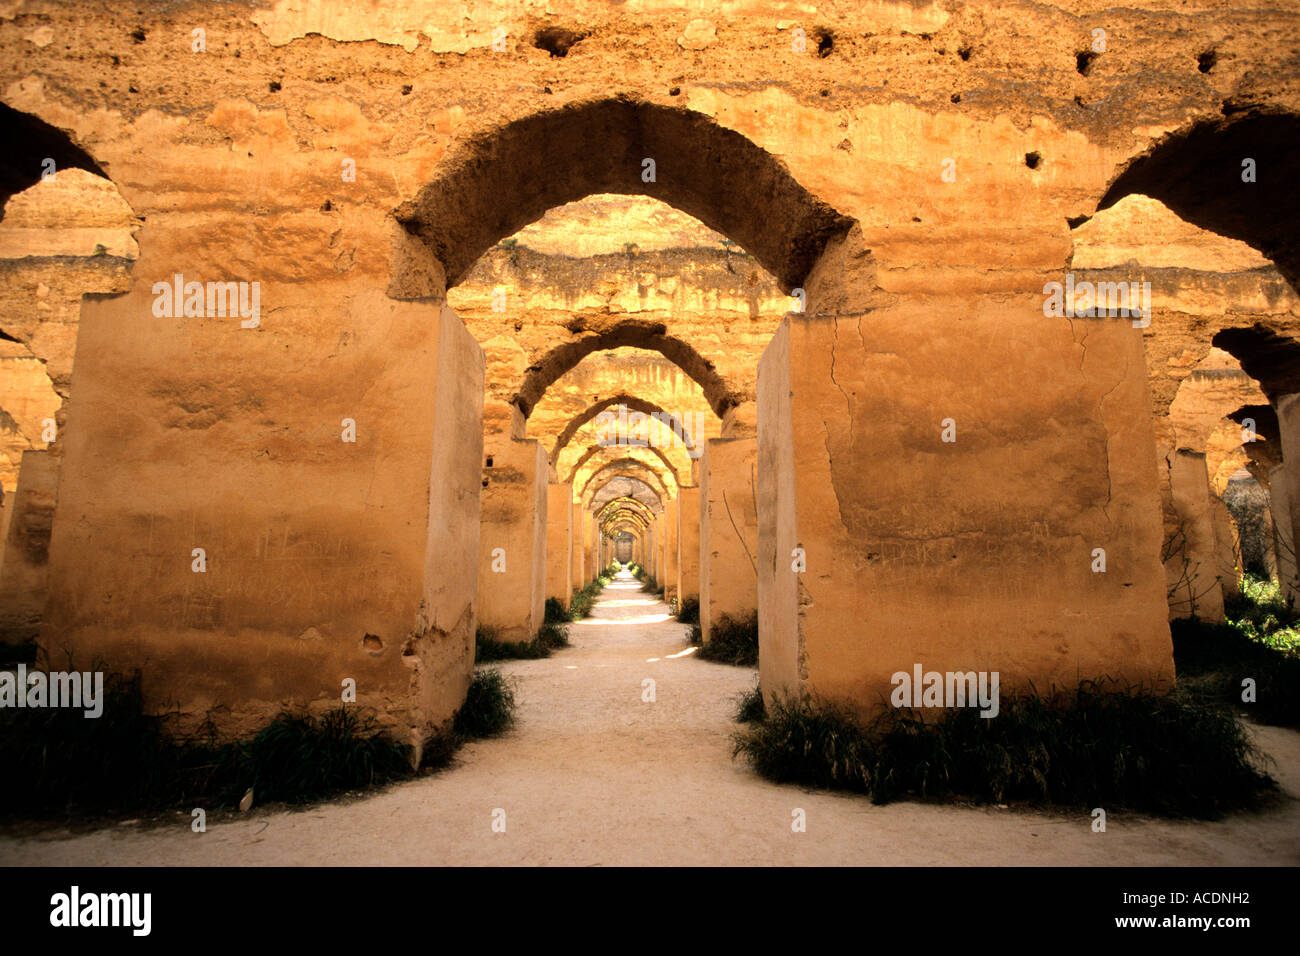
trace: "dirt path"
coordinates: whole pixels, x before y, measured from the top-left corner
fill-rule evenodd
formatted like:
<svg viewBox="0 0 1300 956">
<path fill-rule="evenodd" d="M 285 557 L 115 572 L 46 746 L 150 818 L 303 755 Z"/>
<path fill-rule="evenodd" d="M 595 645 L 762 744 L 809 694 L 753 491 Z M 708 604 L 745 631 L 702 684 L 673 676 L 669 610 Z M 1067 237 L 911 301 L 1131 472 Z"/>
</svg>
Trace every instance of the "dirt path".
<svg viewBox="0 0 1300 956">
<path fill-rule="evenodd" d="M 685 629 L 624 573 L 604 591 L 590 619 L 570 627 L 572 646 L 545 660 L 512 662 L 501 669 L 517 678 L 518 726 L 508 736 L 467 746 L 452 769 L 369 797 L 296 812 L 262 810 L 193 834 L 187 818 L 173 828 L 124 825 L 74 836 L 62 831 L 24 838 L 0 837 L 0 864 L 368 865 L 483 864 L 680 864 L 1038 865 L 1297 864 L 1300 852 L 1300 733 L 1259 727 L 1259 742 L 1278 762 L 1273 771 L 1289 795 L 1281 807 L 1216 823 L 1174 823 L 1111 813 L 1106 834 L 1092 833 L 1088 816 L 902 803 L 877 808 L 864 798 L 768 784 L 730 757 L 734 697 L 755 683 L 755 671 L 692 660 Z M 791 832 L 792 810 L 806 811 L 807 832 Z M 505 810 L 506 832 L 492 832 L 493 812 Z M 644 679 L 654 679 L 655 702 L 642 701 Z"/>
</svg>

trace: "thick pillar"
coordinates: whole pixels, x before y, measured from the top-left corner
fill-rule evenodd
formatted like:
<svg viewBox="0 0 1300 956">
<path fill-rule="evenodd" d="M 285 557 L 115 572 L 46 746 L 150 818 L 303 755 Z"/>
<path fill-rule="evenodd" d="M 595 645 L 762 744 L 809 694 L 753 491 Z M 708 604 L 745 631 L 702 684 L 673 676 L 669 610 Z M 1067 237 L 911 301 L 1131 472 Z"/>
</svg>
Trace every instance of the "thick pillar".
<svg viewBox="0 0 1300 956">
<path fill-rule="evenodd" d="M 20 644 L 35 641 L 39 635 L 49 582 L 49 544 L 57 497 L 60 462 L 47 450 L 26 450 L 22 454 L 17 487 L 6 503 L 8 533 L 1 544 L 4 549 L 3 572 L 0 576 L 0 644 Z"/>
<path fill-rule="evenodd" d="M 592 583 L 599 574 L 599 564 L 598 529 L 594 515 L 584 511 L 584 522 L 585 532 L 584 549 L 585 553 L 584 560 L 586 566 L 585 583 Z"/>
<path fill-rule="evenodd" d="M 699 486 L 685 486 L 679 489 L 678 507 L 678 588 L 679 600 L 684 601 L 689 598 L 698 598 L 700 593 L 699 547 L 700 493 Z"/>
<path fill-rule="evenodd" d="M 1300 604 L 1300 572 L 1298 574 L 1294 532 L 1291 518 L 1293 508 L 1284 464 L 1279 464 L 1269 471 L 1269 503 L 1273 526 L 1273 541 L 1277 572 L 1283 598 L 1295 605 Z"/>
<path fill-rule="evenodd" d="M 571 591 L 582 586 L 586 582 L 585 573 L 584 513 L 580 503 L 570 501 L 568 505 L 570 512 L 571 587 Z"/>
<path fill-rule="evenodd" d="M 649 561 L 651 569 L 651 574 L 657 584 L 661 583 L 662 566 L 662 513 L 655 515 L 650 527 L 650 536 Z"/>
<path fill-rule="evenodd" d="M 700 551 L 700 624 L 704 642 L 711 640 L 711 628 L 724 617 L 737 621 L 754 614 L 758 608 L 756 559 L 758 522 L 755 498 L 757 440 L 752 438 L 735 439 L 711 439 L 706 442 L 699 469 L 700 521 L 699 529 Z"/>
<path fill-rule="evenodd" d="M 662 583 L 665 589 L 664 600 L 670 603 L 677 597 L 678 591 L 678 500 L 674 498 L 664 501 L 663 542 L 663 551 L 664 557 Z"/>
<path fill-rule="evenodd" d="M 372 279 L 336 282 L 325 296 L 317 284 L 261 283 L 262 327 L 245 329 L 238 318 L 168 318 L 155 315 L 153 286 L 192 266 L 192 243 L 179 237 L 174 247 L 158 237 L 135 266 L 131 293 L 83 301 L 76 374 L 63 433 L 64 459 L 50 545 L 50 594 L 40 640 L 55 662 L 69 649 L 83 669 L 98 661 L 110 672 L 141 671 L 147 709 L 180 708 L 182 731 L 213 715 L 223 733 L 242 734 L 262 729 L 283 707 L 337 706 L 344 679 L 355 681 L 358 706 L 375 708 L 389 731 L 416 744 L 445 724 L 463 701 L 472 674 L 482 452 L 483 352 L 452 310 L 422 302 L 399 302 L 368 286 Z M 226 251 L 213 246 L 214 261 L 227 261 Z M 157 261 L 170 248 L 179 259 Z"/>
<path fill-rule="evenodd" d="M 542 626 L 546 588 L 547 481 L 548 461 L 544 447 L 534 439 L 505 439 L 490 450 L 491 465 L 483 467 L 482 513 L 478 583 L 480 625 L 495 629 L 502 641 L 530 641 Z"/>
<path fill-rule="evenodd" d="M 1220 621 L 1224 619 L 1222 572 L 1219 568 L 1218 543 L 1210 500 L 1212 496 L 1205 464 L 1205 454 L 1179 448 L 1172 457 L 1170 472 L 1172 501 L 1177 522 L 1165 544 L 1165 567 L 1171 620 L 1194 616 L 1204 620 Z"/>
<path fill-rule="evenodd" d="M 546 597 L 556 599 L 567 609 L 572 592 L 571 577 L 572 560 L 571 529 L 570 523 L 571 517 L 572 485 L 558 484 L 548 484 L 546 547 Z"/>
<path fill-rule="evenodd" d="M 1125 319 L 1046 318 L 1041 296 L 885 305 L 869 315 L 819 315 L 809 279 L 809 314 L 787 314 L 761 361 L 759 375 L 759 583 L 761 684 L 766 695 L 817 693 L 871 711 L 888 701 L 897 672 L 999 672 L 1002 693 L 1035 685 L 1039 693 L 1104 675 L 1153 687 L 1167 686 L 1174 676 L 1160 551 L 1161 531 L 1154 439 L 1141 334 Z"/>
<path fill-rule="evenodd" d="M 1209 502 L 1215 538 L 1215 567 L 1220 579 L 1225 601 L 1240 594 L 1242 562 L 1239 537 L 1229 509 L 1222 499 L 1211 490 Z"/>
<path fill-rule="evenodd" d="M 1274 519 L 1277 530 L 1275 536 L 1279 573 L 1284 598 L 1300 606 L 1300 560 L 1296 552 L 1296 544 L 1300 539 L 1300 394 L 1280 395 L 1273 403 L 1277 415 L 1281 440 L 1282 462 L 1270 472 L 1270 492 Z M 1279 490 L 1283 501 L 1277 501 Z"/>
</svg>

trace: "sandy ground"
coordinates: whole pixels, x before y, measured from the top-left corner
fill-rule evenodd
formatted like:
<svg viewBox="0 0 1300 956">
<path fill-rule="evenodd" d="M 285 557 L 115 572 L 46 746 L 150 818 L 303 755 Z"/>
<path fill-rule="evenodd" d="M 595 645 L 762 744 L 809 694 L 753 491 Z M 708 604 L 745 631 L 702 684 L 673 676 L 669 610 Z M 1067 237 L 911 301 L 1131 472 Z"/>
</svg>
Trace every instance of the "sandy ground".
<svg viewBox="0 0 1300 956">
<path fill-rule="evenodd" d="M 730 756 L 734 698 L 756 682 L 755 671 L 693 660 L 684 628 L 625 573 L 605 591 L 591 618 L 570 628 L 572 646 L 544 660 L 507 663 L 501 670 L 517 679 L 518 726 L 507 736 L 467 746 L 450 769 L 367 797 L 296 811 L 262 809 L 193 834 L 187 817 L 172 826 L 118 825 L 90 832 L 43 831 L 33 836 L 0 836 L 0 863 L 31 865 L 200 865 L 655 864 L 1052 865 L 1297 864 L 1300 852 L 1300 734 L 1279 728 L 1258 727 L 1258 742 L 1278 763 L 1272 770 L 1287 793 L 1282 804 L 1263 813 L 1238 815 L 1221 822 L 1170 822 L 1111 812 L 1106 833 L 1092 833 L 1089 815 L 907 803 L 876 807 L 865 798 L 767 784 Z M 796 808 L 806 813 L 806 832 L 791 831 Z M 642 701 L 644 679 L 654 680 L 654 702 Z M 505 832 L 493 832 L 494 811 L 504 811 Z"/>
</svg>

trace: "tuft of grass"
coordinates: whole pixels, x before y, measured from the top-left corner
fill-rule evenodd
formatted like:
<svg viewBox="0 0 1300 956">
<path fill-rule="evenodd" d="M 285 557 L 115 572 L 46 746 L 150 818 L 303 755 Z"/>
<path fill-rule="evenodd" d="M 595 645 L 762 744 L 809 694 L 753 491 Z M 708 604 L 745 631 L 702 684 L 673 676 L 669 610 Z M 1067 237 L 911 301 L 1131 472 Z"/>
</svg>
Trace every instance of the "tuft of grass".
<svg viewBox="0 0 1300 956">
<path fill-rule="evenodd" d="M 866 731 L 852 712 L 832 702 L 807 700 L 796 702 L 779 698 L 765 717 L 733 735 L 733 756 L 745 756 L 758 774 L 776 783 L 794 783 L 826 789 L 843 789 L 869 793 L 873 756 Z"/>
<path fill-rule="evenodd" d="M 637 579 L 642 582 L 642 592 L 655 593 L 661 592 L 662 588 L 651 574 L 642 567 L 634 563 L 628 567 Z"/>
<path fill-rule="evenodd" d="M 836 704 L 815 699 L 779 701 L 767 717 L 734 734 L 734 756 L 745 756 L 758 773 L 774 781 L 869 793 L 878 804 L 910 796 L 962 797 L 984 802 L 1024 801 L 1035 804 L 1129 809 L 1166 816 L 1213 819 L 1230 810 L 1257 805 L 1277 785 L 1262 769 L 1263 759 L 1233 713 L 1193 695 L 1101 690 L 1094 682 L 1082 682 L 1074 691 L 1043 698 L 1031 694 L 1003 697 L 997 718 L 983 718 L 975 708 L 959 708 L 925 719 L 914 709 L 890 709 L 866 726 L 853 713 Z"/>
<path fill-rule="evenodd" d="M 1288 605 L 1282 596 L 1279 582 L 1262 576 L 1249 573 L 1243 576 L 1239 592 L 1228 597 L 1225 603 L 1225 615 L 1228 624 L 1249 638 L 1274 650 L 1294 654 L 1300 654 L 1300 613 Z"/>
<path fill-rule="evenodd" d="M 1215 624 L 1193 619 L 1171 621 L 1175 666 L 1179 682 L 1186 692 L 1229 705 L 1264 723 L 1300 728 L 1300 655 L 1281 651 L 1254 639 L 1232 624 Z M 1243 681 L 1254 681 L 1254 702 L 1243 702 Z"/>
<path fill-rule="evenodd" d="M 757 666 L 759 653 L 757 613 L 736 621 L 725 615 L 720 615 L 718 621 L 712 626 L 710 639 L 704 643 L 696 656 L 701 659 L 740 666 Z"/>
<path fill-rule="evenodd" d="M 512 687 L 505 677 L 495 668 L 484 668 L 475 670 L 465 702 L 457 713 L 453 726 L 455 733 L 464 739 L 486 738 L 498 735 L 506 731 L 514 722 L 515 699 Z"/>
<path fill-rule="evenodd" d="M 13 818 L 76 815 L 80 817 L 190 809 L 199 805 L 211 810 L 234 809 L 250 787 L 258 806 L 270 803 L 300 805 L 413 777 L 410 747 L 387 736 L 372 712 L 342 705 L 317 716 L 285 710 L 250 739 L 220 741 L 210 723 L 191 736 L 169 734 L 171 714 L 153 715 L 145 713 L 139 672 L 133 675 L 105 674 L 102 717 L 88 719 L 81 710 L 65 708 L 0 709 L 0 764 L 13 785 L 0 788 L 0 816 Z M 476 671 L 466 699 L 449 730 L 424 743 L 422 768 L 446 766 L 464 740 L 500 733 L 512 723 L 515 701 L 511 687 L 495 668 Z"/>
<path fill-rule="evenodd" d="M 569 610 L 569 619 L 575 621 L 580 620 L 588 616 L 601 590 L 608 585 L 613 576 L 607 568 L 593 580 L 582 587 L 575 590 L 571 599 Z"/>
<path fill-rule="evenodd" d="M 735 717 L 737 723 L 751 723 L 762 721 L 766 715 L 766 709 L 764 699 L 760 687 L 756 684 L 753 688 L 740 694 L 737 698 L 737 706 Z"/>
<path fill-rule="evenodd" d="M 319 716 L 284 712 L 243 746 L 242 772 L 234 776 L 249 778 L 258 802 L 307 803 L 350 790 L 363 789 L 411 775 L 409 748 L 378 732 L 373 715 L 340 706 Z M 236 798 L 232 789 L 226 796 Z"/>
<path fill-rule="evenodd" d="M 680 601 L 677 612 L 676 618 L 680 623 L 691 624 L 699 624 L 699 601 L 697 596 L 688 596 Z"/>
<path fill-rule="evenodd" d="M 483 663 L 508 660 L 548 658 L 554 649 L 570 646 L 567 629 L 559 623 L 548 622 L 543 624 L 531 641 L 499 641 L 496 628 L 479 626 L 476 632 L 476 642 L 475 663 Z"/>
<path fill-rule="evenodd" d="M 595 593 L 589 589 L 590 585 L 584 588 L 575 590 L 570 601 L 569 610 L 571 620 L 578 621 L 588 616 L 595 601 Z"/>
<path fill-rule="evenodd" d="M 547 622 L 540 628 L 533 642 L 550 650 L 570 646 L 567 628 L 557 622 Z"/>
<path fill-rule="evenodd" d="M 201 804 L 212 809 L 233 808 L 250 786 L 258 803 L 301 804 L 411 776 L 409 748 L 383 734 L 372 713 L 342 706 L 318 716 L 284 711 L 250 740 L 219 741 L 211 724 L 192 736 L 173 735 L 167 731 L 171 715 L 151 715 L 144 712 L 140 675 L 105 674 L 102 717 L 86 719 L 80 710 L 57 708 L 0 710 L 0 765 L 5 766 L 7 778 L 23 784 L 0 788 L 0 812 L 6 816 L 75 814 L 92 815 L 188 808 Z"/>
<path fill-rule="evenodd" d="M 560 599 L 553 597 L 548 597 L 545 603 L 544 624 L 561 624 L 571 619 L 569 610 Z"/>
<path fill-rule="evenodd" d="M 535 659 L 549 657 L 551 648 L 535 641 L 524 641 L 512 642 L 499 640 L 497 629 L 480 625 L 476 631 L 475 664 L 503 660 L 524 659 Z"/>
</svg>

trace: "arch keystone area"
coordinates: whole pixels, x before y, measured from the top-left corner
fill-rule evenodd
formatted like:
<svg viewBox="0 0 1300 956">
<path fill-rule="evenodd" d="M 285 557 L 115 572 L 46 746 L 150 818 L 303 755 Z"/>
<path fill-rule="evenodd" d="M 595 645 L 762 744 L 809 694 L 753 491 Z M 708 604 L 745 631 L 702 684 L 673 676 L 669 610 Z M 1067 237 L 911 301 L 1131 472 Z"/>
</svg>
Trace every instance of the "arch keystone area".
<svg viewBox="0 0 1300 956">
<path fill-rule="evenodd" d="M 793 178 L 784 163 L 743 136 L 698 112 L 622 96 L 574 103 L 512 121 L 464 142 L 444 159 L 434 179 L 393 213 L 408 234 L 424 243 L 444 268 L 448 287 L 456 285 L 489 247 L 541 217 L 547 210 L 598 193 L 642 194 L 672 205 L 740 244 L 789 292 L 801 284 L 830 239 L 847 231 L 853 222 L 810 193 Z M 655 181 L 642 181 L 643 161 L 655 161 Z"/>
</svg>

